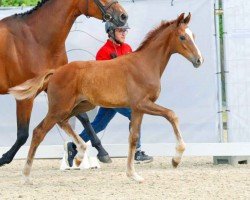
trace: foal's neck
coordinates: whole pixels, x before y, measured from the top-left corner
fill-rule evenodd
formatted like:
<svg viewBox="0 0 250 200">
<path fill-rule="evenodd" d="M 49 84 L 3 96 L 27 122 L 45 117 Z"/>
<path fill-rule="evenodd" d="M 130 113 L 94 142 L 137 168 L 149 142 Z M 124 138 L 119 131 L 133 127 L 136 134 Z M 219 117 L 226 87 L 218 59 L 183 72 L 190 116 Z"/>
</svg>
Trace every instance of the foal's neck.
<svg viewBox="0 0 250 200">
<path fill-rule="evenodd" d="M 58 48 L 64 47 L 65 41 L 73 24 L 76 19 L 80 14 L 80 12 L 77 8 L 77 1 L 69 0 L 49 0 L 41 7 L 24 17 L 25 23 L 29 26 L 33 36 L 39 44 L 47 48 L 51 48 L 54 50 Z"/>
<path fill-rule="evenodd" d="M 171 30 L 167 31 L 166 29 L 164 32 L 160 33 L 148 43 L 146 47 L 137 52 L 139 53 L 141 58 L 141 62 L 144 63 L 144 67 L 147 67 L 151 72 L 156 74 L 160 76 L 161 77 L 171 56 L 172 52 L 171 51 L 171 44 L 170 46 L 171 38 Z"/>
</svg>

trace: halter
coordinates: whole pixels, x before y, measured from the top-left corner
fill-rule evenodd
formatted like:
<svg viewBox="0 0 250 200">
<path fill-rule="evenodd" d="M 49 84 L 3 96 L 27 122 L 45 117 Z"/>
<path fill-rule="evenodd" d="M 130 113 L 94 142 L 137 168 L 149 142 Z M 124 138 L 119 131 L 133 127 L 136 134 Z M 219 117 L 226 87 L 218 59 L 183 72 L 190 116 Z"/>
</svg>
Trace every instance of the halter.
<svg viewBox="0 0 250 200">
<path fill-rule="evenodd" d="M 102 5 L 102 3 L 98 0 L 94 0 L 95 4 L 97 5 L 100 10 L 102 14 L 103 21 L 111 21 L 112 19 L 114 20 L 111 14 L 106 11 L 114 4 L 118 3 L 118 1 L 116 0 L 112 0 L 108 3 L 106 4 L 108 5 Z M 86 12 L 86 16 L 89 17 L 91 17 L 88 14 L 88 8 L 89 0 L 85 0 L 87 1 Z"/>
</svg>

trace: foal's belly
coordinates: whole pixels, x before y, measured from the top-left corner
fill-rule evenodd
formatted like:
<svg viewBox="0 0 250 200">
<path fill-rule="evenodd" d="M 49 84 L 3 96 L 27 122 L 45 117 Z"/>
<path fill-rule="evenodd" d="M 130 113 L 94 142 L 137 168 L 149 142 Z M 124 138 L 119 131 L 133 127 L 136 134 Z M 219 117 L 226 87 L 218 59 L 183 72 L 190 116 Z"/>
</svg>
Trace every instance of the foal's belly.
<svg viewBox="0 0 250 200">
<path fill-rule="evenodd" d="M 104 107 L 128 107 L 129 105 L 129 104 L 126 92 L 123 90 L 116 91 L 116 90 L 111 91 L 108 89 L 102 89 L 104 90 L 100 90 L 96 91 L 94 90 L 90 92 L 84 92 L 84 95 L 92 104 L 97 105 Z"/>
<path fill-rule="evenodd" d="M 102 106 L 107 107 L 125 107 L 129 105 L 127 90 L 126 85 L 126 80 L 123 73 L 122 73 L 121 69 L 107 68 L 102 68 L 94 67 L 92 68 L 88 68 L 82 75 L 82 94 L 93 104 Z"/>
</svg>

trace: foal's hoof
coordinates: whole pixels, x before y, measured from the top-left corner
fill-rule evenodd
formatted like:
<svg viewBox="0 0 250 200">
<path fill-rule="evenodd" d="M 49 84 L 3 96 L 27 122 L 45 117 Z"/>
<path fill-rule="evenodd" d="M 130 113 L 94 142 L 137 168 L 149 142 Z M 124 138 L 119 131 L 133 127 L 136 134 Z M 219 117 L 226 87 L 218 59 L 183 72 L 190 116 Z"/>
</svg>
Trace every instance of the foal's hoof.
<svg viewBox="0 0 250 200">
<path fill-rule="evenodd" d="M 133 180 L 139 183 L 143 183 L 145 181 L 144 178 L 143 178 L 136 173 L 132 174 L 128 174 L 127 172 L 127 176 Z"/>
<path fill-rule="evenodd" d="M 80 160 L 76 158 L 74 160 L 76 166 L 79 167 L 82 161 L 83 160 Z"/>
<path fill-rule="evenodd" d="M 28 179 L 29 180 L 26 180 L 22 183 L 25 185 L 33 185 L 33 182 L 32 181 Z"/>
<path fill-rule="evenodd" d="M 105 163 L 112 163 L 112 161 L 108 154 L 104 156 L 101 156 L 97 155 L 97 159 L 98 158 L 100 162 Z"/>
<path fill-rule="evenodd" d="M 23 181 L 22 179 L 23 185 L 33 185 L 33 183 L 30 178 L 23 175 L 23 179 L 22 177 Z"/>
<path fill-rule="evenodd" d="M 180 162 L 175 161 L 173 157 L 172 160 L 172 165 L 174 168 L 178 168 L 176 167 L 178 166 Z"/>
</svg>

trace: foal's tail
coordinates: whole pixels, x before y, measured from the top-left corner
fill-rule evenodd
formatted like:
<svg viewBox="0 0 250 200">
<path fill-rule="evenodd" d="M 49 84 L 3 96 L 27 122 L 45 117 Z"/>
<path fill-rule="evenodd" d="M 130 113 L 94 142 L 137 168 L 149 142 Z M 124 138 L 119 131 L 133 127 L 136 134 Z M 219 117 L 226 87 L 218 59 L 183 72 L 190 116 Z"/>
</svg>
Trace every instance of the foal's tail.
<svg viewBox="0 0 250 200">
<path fill-rule="evenodd" d="M 19 100 L 28 99 L 36 96 L 37 94 L 45 89 L 44 86 L 48 83 L 49 79 L 50 76 L 54 74 L 55 70 L 54 69 L 52 70 L 46 71 L 45 73 L 36 77 L 32 79 L 30 79 L 21 84 L 11 88 L 9 88 L 8 93 L 12 94 L 17 100 Z"/>
</svg>

